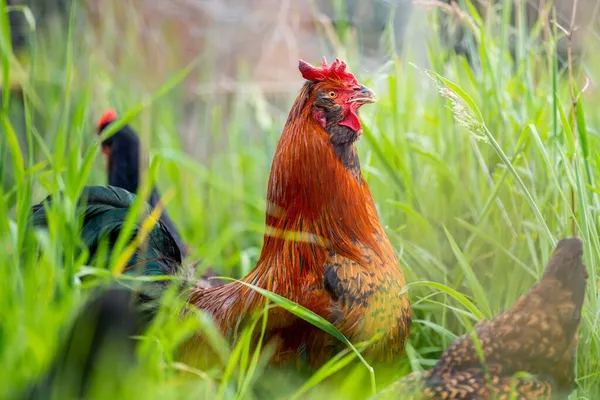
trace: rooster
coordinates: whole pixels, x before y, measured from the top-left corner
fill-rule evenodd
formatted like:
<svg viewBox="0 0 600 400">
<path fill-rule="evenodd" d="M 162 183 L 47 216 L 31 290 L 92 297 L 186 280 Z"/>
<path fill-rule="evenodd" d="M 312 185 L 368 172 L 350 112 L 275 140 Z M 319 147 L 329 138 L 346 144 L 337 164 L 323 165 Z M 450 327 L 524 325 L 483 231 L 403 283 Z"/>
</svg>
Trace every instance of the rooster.
<svg viewBox="0 0 600 400">
<path fill-rule="evenodd" d="M 500 314 L 490 321 L 481 321 L 474 327 L 485 363 L 481 362 L 471 335 L 467 334 L 456 339 L 444 352 L 434 367 L 423 373 L 414 373 L 394 384 L 377 395 L 377 399 L 397 398 L 426 399 L 486 399 L 490 398 L 545 399 L 567 396 L 574 388 L 574 361 L 578 338 L 578 331 L 588 275 L 582 260 L 582 242 L 576 238 L 565 238 L 560 241 L 539 282 L 525 295 L 520 298 L 509 311 Z M 512 376 L 521 371 L 532 374 L 533 378 Z"/>
<path fill-rule="evenodd" d="M 397 258 L 381 223 L 367 183 L 362 176 L 355 144 L 362 132 L 358 111 L 362 105 L 375 102 L 375 94 L 359 83 L 344 62 L 336 59 L 330 66 L 324 59 L 320 68 L 303 61 L 298 62 L 300 73 L 306 80 L 290 112 L 274 156 L 267 193 L 266 229 L 262 251 L 254 269 L 239 281 L 209 288 L 190 288 L 188 302 L 209 313 L 226 337 L 233 340 L 237 329 L 255 313 L 263 310 L 266 299 L 243 283 L 251 284 L 283 296 L 309 309 L 332 323 L 352 342 L 361 342 L 376 338 L 363 354 L 374 361 L 396 360 L 402 352 L 410 330 L 411 310 L 407 294 L 403 292 L 405 279 Z M 275 364 L 300 359 L 314 367 L 320 366 L 343 346 L 328 334 L 280 308 L 269 310 L 266 338 L 278 341 L 279 347 L 272 360 Z M 120 188 L 87 187 L 83 194 L 84 231 L 94 233 L 82 236 L 92 251 L 102 234 L 114 238 L 125 219 L 124 211 L 133 203 L 134 195 Z M 126 268 L 135 267 L 142 274 L 176 271 L 181 261 L 173 247 L 174 238 L 160 221 L 151 233 L 148 249 L 154 255 L 146 258 L 140 248 Z M 38 226 L 44 226 L 43 205 L 39 205 L 35 217 Z M 198 349 L 203 339 L 195 338 L 183 350 Z"/>
<path fill-rule="evenodd" d="M 262 250 L 256 266 L 242 281 L 277 293 L 307 308 L 331 322 L 353 342 L 367 341 L 378 333 L 383 337 L 365 353 L 378 360 L 396 358 L 403 351 L 411 320 L 411 312 L 407 296 L 401 293 L 405 280 L 392 247 L 380 222 L 368 185 L 362 176 L 355 143 L 361 134 L 361 126 L 357 112 L 362 105 L 376 101 L 373 92 L 359 83 L 342 61 L 336 60 L 329 66 L 325 60 L 320 68 L 300 60 L 299 69 L 306 82 L 292 107 L 274 155 L 267 193 L 266 233 Z M 318 365 L 328 359 L 339 344 L 322 331 L 280 309 L 274 309 L 269 316 L 269 333 L 283 338 L 283 350 L 275 357 L 295 356 L 300 353 L 310 364 Z M 225 333 L 242 318 L 263 305 L 264 301 L 260 295 L 240 283 L 236 282 L 206 290 L 193 290 L 189 299 L 193 304 L 210 312 Z"/>
</svg>

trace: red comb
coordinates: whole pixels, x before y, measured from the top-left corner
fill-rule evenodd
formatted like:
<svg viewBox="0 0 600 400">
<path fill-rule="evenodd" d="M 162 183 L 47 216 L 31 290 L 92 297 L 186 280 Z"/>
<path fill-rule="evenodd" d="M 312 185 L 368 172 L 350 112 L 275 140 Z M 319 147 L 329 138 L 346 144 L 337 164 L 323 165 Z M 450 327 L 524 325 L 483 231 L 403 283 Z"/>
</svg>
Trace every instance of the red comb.
<svg viewBox="0 0 600 400">
<path fill-rule="evenodd" d="M 100 118 L 98 122 L 97 126 L 99 130 L 109 123 L 114 122 L 117 118 L 117 114 L 115 110 L 111 108 L 103 113 Z"/>
<path fill-rule="evenodd" d="M 349 85 L 358 85 L 358 82 L 353 74 L 346 70 L 346 63 L 337 59 L 329 66 L 324 56 L 321 67 L 316 67 L 302 60 L 299 61 L 299 69 L 303 77 L 308 80 L 319 82 L 328 80 L 341 81 Z"/>
</svg>

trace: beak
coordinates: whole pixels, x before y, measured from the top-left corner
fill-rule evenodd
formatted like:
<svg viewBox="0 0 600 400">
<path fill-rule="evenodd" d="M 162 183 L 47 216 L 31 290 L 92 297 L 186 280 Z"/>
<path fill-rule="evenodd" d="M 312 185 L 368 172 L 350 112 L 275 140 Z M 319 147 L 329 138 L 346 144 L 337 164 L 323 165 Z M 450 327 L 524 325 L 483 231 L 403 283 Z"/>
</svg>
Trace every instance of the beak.
<svg viewBox="0 0 600 400">
<path fill-rule="evenodd" d="M 361 90 L 356 94 L 349 99 L 348 102 L 355 102 L 359 104 L 360 105 L 370 103 L 375 103 L 377 99 L 373 91 L 372 91 L 368 88 L 364 86 L 361 86 Z"/>
</svg>

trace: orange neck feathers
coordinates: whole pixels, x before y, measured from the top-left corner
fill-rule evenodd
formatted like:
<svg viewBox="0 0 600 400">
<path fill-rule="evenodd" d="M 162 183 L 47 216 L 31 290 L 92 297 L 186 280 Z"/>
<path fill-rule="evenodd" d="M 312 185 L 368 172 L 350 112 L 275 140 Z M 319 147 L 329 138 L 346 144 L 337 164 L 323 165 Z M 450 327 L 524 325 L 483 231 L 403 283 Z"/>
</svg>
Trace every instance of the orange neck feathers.
<svg viewBox="0 0 600 400">
<path fill-rule="evenodd" d="M 381 229 L 369 188 L 362 178 L 357 162 L 352 170 L 343 164 L 331 145 L 329 134 L 312 116 L 312 98 L 309 94 L 311 83 L 306 83 L 291 111 L 274 156 L 268 187 L 267 199 L 268 203 L 266 221 L 267 229 L 260 260 L 265 262 L 279 252 L 293 251 L 290 246 L 303 254 L 304 267 L 322 269 L 322 262 L 312 265 L 308 260 L 314 256 L 321 262 L 331 251 L 359 262 L 361 255 L 356 246 L 357 242 L 371 246 L 376 246 L 372 236 Z M 290 242 L 284 238 L 297 237 L 298 241 L 295 245 L 285 246 L 282 241 Z M 356 155 L 355 144 L 349 144 L 349 151 Z"/>
</svg>

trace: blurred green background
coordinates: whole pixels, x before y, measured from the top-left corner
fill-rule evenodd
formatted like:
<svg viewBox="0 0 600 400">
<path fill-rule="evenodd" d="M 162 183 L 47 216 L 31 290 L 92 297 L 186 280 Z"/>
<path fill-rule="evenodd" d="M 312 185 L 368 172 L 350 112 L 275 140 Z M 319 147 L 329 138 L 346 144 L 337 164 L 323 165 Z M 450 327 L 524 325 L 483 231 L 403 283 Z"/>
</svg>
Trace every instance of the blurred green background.
<svg viewBox="0 0 600 400">
<path fill-rule="evenodd" d="M 190 259 L 203 259 L 197 273 L 212 265 L 222 275 L 241 277 L 254 266 L 262 244 L 266 187 L 272 156 L 290 107 L 302 83 L 296 66 L 299 58 L 315 63 L 322 57 L 346 59 L 359 80 L 376 92 L 380 101 L 361 110 L 365 133 L 358 146 L 364 173 L 407 278 L 414 317 L 407 355 L 378 381 L 378 388 L 410 371 L 429 368 L 452 339 L 466 332 L 479 317 L 447 291 L 427 282 L 442 283 L 470 299 L 484 318 L 505 310 L 539 278 L 557 239 L 575 233 L 585 241 L 585 262 L 590 271 L 576 369 L 578 388 L 572 398 L 600 397 L 600 305 L 597 291 L 600 259 L 598 170 L 600 49 L 599 1 L 502 0 L 497 2 L 460 0 L 455 6 L 441 1 L 245 0 L 124 0 L 39 1 L 3 3 L 1 31 L 2 99 L 0 151 L 0 329 L 0 398 L 11 398 L 43 373 L 90 288 L 71 275 L 86 273 L 78 254 L 77 221 L 71 210 L 82 186 L 106 183 L 104 159 L 97 152 L 96 120 L 107 107 L 114 107 L 134 126 L 158 167 L 151 177 L 162 191 L 177 189 L 168 210 L 191 249 Z M 215 398 L 290 398 L 307 380 L 287 370 L 244 364 L 233 354 L 209 371 L 190 371 L 175 360 L 177 343 L 205 325 L 200 320 L 177 321 L 174 299 L 167 296 L 160 321 L 141 343 L 139 365 L 115 385 L 98 384 L 96 398 Z M 365 398 L 370 392 L 367 370 L 360 363 L 348 365 L 329 380 L 316 373 L 310 380 L 309 398 Z M 46 235 L 24 229 L 30 206 L 59 191 L 67 191 L 61 222 Z M 449 91 L 437 74 L 455 83 L 461 92 Z"/>
</svg>

